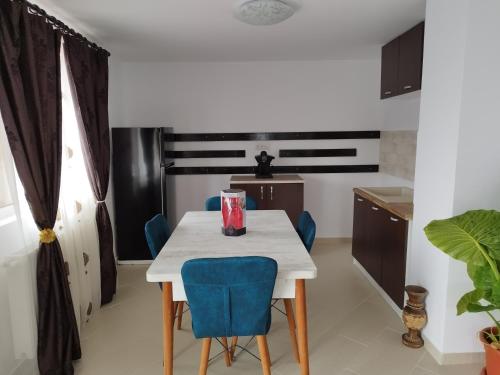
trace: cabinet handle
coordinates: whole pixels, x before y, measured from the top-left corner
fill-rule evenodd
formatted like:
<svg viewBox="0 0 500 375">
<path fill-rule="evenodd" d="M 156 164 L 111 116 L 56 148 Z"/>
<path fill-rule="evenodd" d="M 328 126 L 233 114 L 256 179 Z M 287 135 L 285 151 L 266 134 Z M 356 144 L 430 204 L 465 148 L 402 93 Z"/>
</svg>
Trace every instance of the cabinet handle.
<svg viewBox="0 0 500 375">
<path fill-rule="evenodd" d="M 391 216 L 390 219 L 391 221 L 395 222 L 399 222 L 399 219 L 395 218 Z"/>
<path fill-rule="evenodd" d="M 372 208 L 371 206 L 372 210 L 377 211 L 380 209 L 377 207 L 372 206 Z"/>
<path fill-rule="evenodd" d="M 390 90 L 386 91 L 385 90 L 384 95 L 389 95 L 393 92 Z"/>
<path fill-rule="evenodd" d="M 264 187 L 262 186 L 260 186 L 261 200 L 264 200 Z"/>
<path fill-rule="evenodd" d="M 273 186 L 271 186 L 270 188 L 270 192 L 271 196 L 270 194 L 270 200 L 273 200 Z"/>
<path fill-rule="evenodd" d="M 363 202 L 365 200 L 361 198 L 357 198 L 358 203 L 359 202 Z"/>
<path fill-rule="evenodd" d="M 412 88 L 412 85 L 406 85 L 402 87 L 404 88 L 402 89 L 407 90 Z"/>
</svg>

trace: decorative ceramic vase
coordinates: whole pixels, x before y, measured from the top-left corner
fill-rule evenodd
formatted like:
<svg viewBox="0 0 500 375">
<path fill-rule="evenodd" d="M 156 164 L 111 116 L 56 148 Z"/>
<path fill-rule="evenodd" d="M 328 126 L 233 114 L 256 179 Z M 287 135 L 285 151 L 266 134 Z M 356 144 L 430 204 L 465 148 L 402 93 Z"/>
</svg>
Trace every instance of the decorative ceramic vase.
<svg viewBox="0 0 500 375">
<path fill-rule="evenodd" d="M 408 332 L 402 335 L 402 341 L 404 345 L 413 348 L 419 348 L 424 345 L 424 341 L 421 336 L 421 331 L 427 322 L 427 314 L 425 310 L 425 300 L 428 293 L 426 289 L 422 287 L 414 285 L 407 285 L 405 290 L 409 298 L 406 305 L 403 310 L 402 318 L 404 323 L 408 330 Z"/>
</svg>

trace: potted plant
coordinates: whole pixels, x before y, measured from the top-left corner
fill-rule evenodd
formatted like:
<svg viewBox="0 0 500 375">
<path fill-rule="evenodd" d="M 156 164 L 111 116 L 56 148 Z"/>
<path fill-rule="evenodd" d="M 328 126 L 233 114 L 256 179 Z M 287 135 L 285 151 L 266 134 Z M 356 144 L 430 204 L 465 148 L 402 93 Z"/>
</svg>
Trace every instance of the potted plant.
<svg viewBox="0 0 500 375">
<path fill-rule="evenodd" d="M 492 312 L 500 308 L 500 212 L 491 210 L 473 210 L 458 216 L 443 220 L 436 220 L 427 225 L 424 231 L 430 242 L 436 247 L 453 258 L 467 264 L 467 272 L 475 288 L 461 297 L 457 304 L 457 316 L 467 312 L 475 313 L 482 312 L 488 314 L 494 323 L 494 326 L 483 329 L 479 334 L 480 339 L 484 346 L 486 354 L 486 370 L 488 375 L 500 375 L 500 322 L 493 316 Z"/>
</svg>

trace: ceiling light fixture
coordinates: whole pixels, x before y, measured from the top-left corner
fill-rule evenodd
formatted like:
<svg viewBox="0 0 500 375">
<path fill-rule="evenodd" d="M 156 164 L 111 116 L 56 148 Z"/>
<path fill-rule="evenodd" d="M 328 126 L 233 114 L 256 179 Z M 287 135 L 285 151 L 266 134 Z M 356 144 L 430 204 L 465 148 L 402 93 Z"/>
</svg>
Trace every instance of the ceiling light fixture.
<svg viewBox="0 0 500 375">
<path fill-rule="evenodd" d="M 295 2 L 288 0 L 241 0 L 236 2 L 234 9 L 234 14 L 236 18 L 248 24 L 255 25 L 271 25 L 279 23 L 289 18 L 294 14 L 298 7 Z"/>
</svg>

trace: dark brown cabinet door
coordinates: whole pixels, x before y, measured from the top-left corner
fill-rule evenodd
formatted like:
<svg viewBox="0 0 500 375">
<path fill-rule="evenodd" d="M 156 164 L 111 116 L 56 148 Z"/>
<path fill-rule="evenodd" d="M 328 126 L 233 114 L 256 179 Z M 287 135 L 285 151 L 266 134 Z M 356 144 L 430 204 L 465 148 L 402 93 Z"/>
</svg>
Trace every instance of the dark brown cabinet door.
<svg viewBox="0 0 500 375">
<path fill-rule="evenodd" d="M 303 209 L 303 203 L 304 185 L 301 183 L 286 183 L 272 184 L 268 183 L 258 184 L 236 184 L 232 183 L 231 188 L 246 190 L 246 195 L 255 199 L 257 203 L 257 209 L 280 210 L 285 210 L 287 214 L 294 226 L 297 226 L 298 222 L 298 218 Z"/>
<path fill-rule="evenodd" d="M 370 255 L 366 257 L 368 261 L 365 268 L 367 272 L 371 275 L 376 282 L 380 284 L 382 279 L 381 240 L 382 242 L 381 233 L 381 217 L 383 213 L 381 208 L 372 202 L 368 202 L 367 213 L 367 246 L 366 251 Z"/>
<path fill-rule="evenodd" d="M 303 184 L 294 184 L 283 183 L 279 184 L 267 184 L 267 209 L 274 210 L 285 210 L 287 214 L 294 226 L 297 226 L 300 213 L 303 211 Z"/>
<path fill-rule="evenodd" d="M 408 232 L 408 222 L 394 215 L 370 201 L 358 195 L 354 195 L 354 207 L 352 253 L 353 256 L 382 288 L 398 307 L 402 308 L 404 303 L 404 294 L 406 267 L 406 256 Z"/>
<path fill-rule="evenodd" d="M 369 209 L 368 201 L 358 195 L 354 195 L 354 208 L 353 227 L 352 250 L 352 256 L 366 269 L 369 262 L 367 258 L 371 255 L 368 251 L 368 231 L 369 225 L 368 221 Z"/>
<path fill-rule="evenodd" d="M 407 240 L 408 222 L 384 210 L 380 218 L 382 224 L 380 225 L 382 239 L 380 248 L 382 263 L 382 275 L 381 286 L 396 304 L 403 309 L 404 301 L 405 273 L 406 273 L 406 256 Z"/>
<path fill-rule="evenodd" d="M 257 204 L 257 210 L 267 210 L 266 186 L 262 184 L 231 184 L 231 189 L 238 189 L 245 190 L 247 196 L 253 198 Z"/>
<path fill-rule="evenodd" d="M 256 201 L 257 205 L 257 209 L 267 209 L 267 190 L 266 185 L 262 184 L 231 184 L 231 188 L 245 190 L 247 196 L 251 197 Z"/>
<path fill-rule="evenodd" d="M 424 23 L 422 22 L 400 36 L 399 51 L 399 59 L 398 80 L 399 84 L 398 88 L 400 93 L 402 94 L 413 91 L 420 90 L 421 86 L 423 53 L 424 33 Z"/>
<path fill-rule="evenodd" d="M 381 99 L 391 97 L 399 94 L 398 73 L 400 46 L 400 39 L 398 38 L 382 47 L 381 83 L 381 91 L 380 95 Z"/>
</svg>

